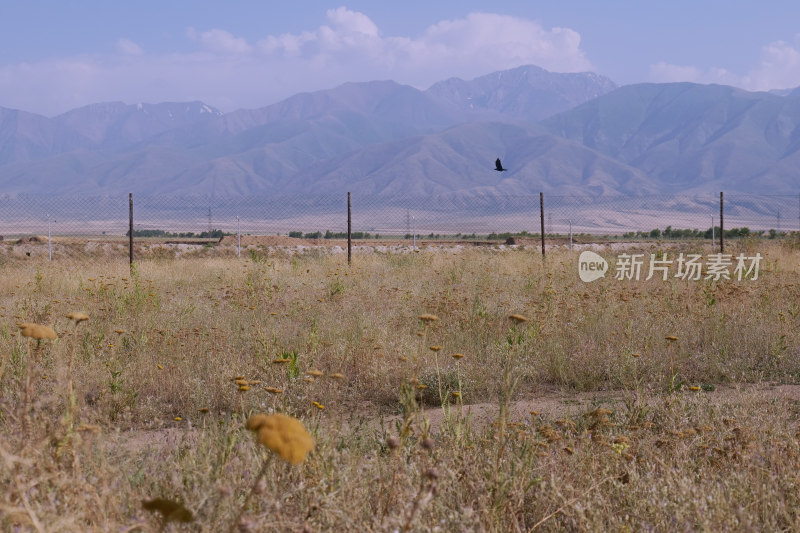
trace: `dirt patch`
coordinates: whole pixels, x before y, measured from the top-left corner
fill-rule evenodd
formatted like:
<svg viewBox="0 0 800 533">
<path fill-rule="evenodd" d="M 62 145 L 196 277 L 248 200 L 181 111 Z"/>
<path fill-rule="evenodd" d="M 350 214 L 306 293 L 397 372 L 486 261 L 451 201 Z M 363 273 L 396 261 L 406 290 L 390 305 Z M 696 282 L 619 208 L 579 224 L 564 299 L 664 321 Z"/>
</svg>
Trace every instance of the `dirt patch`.
<svg viewBox="0 0 800 533">
<path fill-rule="evenodd" d="M 632 395 L 632 391 L 601 391 L 574 393 L 547 391 L 514 401 L 509 407 L 509 422 L 530 423 L 535 420 L 551 420 L 580 416 L 597 407 L 602 406 L 622 415 L 624 408 L 624 401 Z M 119 447 L 129 453 L 141 453 L 153 450 L 171 449 L 183 444 L 190 445 L 200 437 L 200 429 L 191 425 L 187 426 L 173 427 L 148 430 L 144 429 L 118 432 L 111 431 L 105 444 L 111 448 Z M 762 402 L 783 401 L 800 402 L 800 385 L 763 384 L 737 384 L 718 386 L 712 391 L 683 391 L 675 394 L 698 395 L 712 405 L 719 406 L 750 403 L 755 399 Z M 469 418 L 470 427 L 480 430 L 498 421 L 499 409 L 496 403 L 463 404 L 461 415 Z M 372 410 L 375 406 L 363 405 L 355 409 L 359 418 L 368 418 L 367 427 L 394 432 L 397 422 L 401 420 L 401 416 L 379 417 Z M 425 409 L 424 416 L 434 434 L 439 432 L 445 416 L 441 407 Z M 646 394 L 643 399 L 646 403 L 661 402 L 669 399 L 670 395 Z M 450 416 L 455 417 L 458 412 L 458 406 L 450 405 Z M 340 416 L 338 421 L 349 427 Z"/>
<path fill-rule="evenodd" d="M 19 245 L 24 244 L 34 244 L 43 243 L 47 242 L 47 238 L 43 236 L 28 236 L 20 238 L 15 243 Z"/>
<path fill-rule="evenodd" d="M 525 423 L 537 418 L 551 419 L 568 418 L 583 414 L 596 407 L 601 406 L 617 411 L 624 408 L 624 400 L 633 394 L 629 391 L 593 391 L 595 392 L 575 393 L 547 392 L 539 395 L 531 395 L 513 402 L 509 407 L 509 422 Z M 684 391 L 675 394 L 685 394 L 700 395 L 710 403 L 718 406 L 746 402 L 756 399 L 766 401 L 800 399 L 800 385 L 754 384 L 735 384 L 731 385 L 718 386 L 712 391 Z M 476 403 L 462 406 L 462 415 L 469 415 L 470 424 L 477 429 L 482 428 L 497 421 L 500 409 L 496 403 Z M 438 432 L 445 417 L 442 407 L 425 409 L 425 416 L 434 432 Z M 643 400 L 648 403 L 662 401 L 669 396 L 659 395 L 647 395 Z M 384 420 L 384 427 L 391 430 L 400 416 L 393 416 Z M 451 405 L 451 417 L 457 413 L 457 406 Z"/>
<path fill-rule="evenodd" d="M 285 236 L 241 236 L 241 246 L 307 246 L 324 244 L 321 239 L 304 239 Z M 237 236 L 224 236 L 219 243 L 221 246 L 237 246 L 239 243 Z"/>
</svg>

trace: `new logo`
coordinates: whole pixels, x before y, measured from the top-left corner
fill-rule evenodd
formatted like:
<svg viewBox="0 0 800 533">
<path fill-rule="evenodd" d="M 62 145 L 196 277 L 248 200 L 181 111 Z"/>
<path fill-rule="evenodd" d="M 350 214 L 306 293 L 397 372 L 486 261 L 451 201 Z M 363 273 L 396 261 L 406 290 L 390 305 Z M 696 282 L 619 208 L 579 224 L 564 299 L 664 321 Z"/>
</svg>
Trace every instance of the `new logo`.
<svg viewBox="0 0 800 533">
<path fill-rule="evenodd" d="M 608 263 L 602 256 L 592 251 L 583 251 L 579 257 L 579 275 L 581 280 L 588 283 L 604 277 L 608 269 Z"/>
</svg>

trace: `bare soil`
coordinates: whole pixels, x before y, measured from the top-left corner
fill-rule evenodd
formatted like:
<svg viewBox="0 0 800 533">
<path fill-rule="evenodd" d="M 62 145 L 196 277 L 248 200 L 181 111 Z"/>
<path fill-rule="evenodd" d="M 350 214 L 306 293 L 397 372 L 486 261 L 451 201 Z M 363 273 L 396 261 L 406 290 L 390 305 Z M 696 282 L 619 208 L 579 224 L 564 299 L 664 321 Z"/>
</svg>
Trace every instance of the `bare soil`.
<svg viewBox="0 0 800 533">
<path fill-rule="evenodd" d="M 530 393 L 510 404 L 508 422 L 526 424 L 538 420 L 554 420 L 579 416 L 601 406 L 618 413 L 625 408 L 625 401 L 633 399 L 635 393 L 630 391 L 599 391 L 574 393 L 557 391 L 546 391 L 539 393 Z M 198 428 L 204 423 L 199 420 L 183 420 L 173 427 L 116 432 L 108 436 L 106 443 L 110 448 L 120 447 L 130 453 L 136 453 L 173 448 L 183 445 L 190 445 L 199 438 Z M 763 383 L 759 384 L 730 384 L 716 387 L 714 391 L 684 391 L 675 394 L 698 395 L 710 405 L 719 406 L 751 403 L 755 400 L 762 402 L 778 401 L 800 403 L 800 385 Z M 473 429 L 479 431 L 498 421 L 499 409 L 497 402 L 472 403 L 461 406 L 461 416 L 466 418 Z M 367 427 L 392 433 L 396 425 L 401 419 L 400 415 L 379 418 L 366 405 L 355 410 L 355 418 L 368 419 Z M 425 419 L 429 422 L 432 434 L 438 433 L 446 419 L 443 407 L 430 407 L 423 411 Z M 651 395 L 641 398 L 646 404 L 669 401 L 670 395 Z M 458 406 L 451 403 L 449 416 L 454 417 L 458 414 Z M 214 414 L 204 415 L 214 421 Z"/>
</svg>

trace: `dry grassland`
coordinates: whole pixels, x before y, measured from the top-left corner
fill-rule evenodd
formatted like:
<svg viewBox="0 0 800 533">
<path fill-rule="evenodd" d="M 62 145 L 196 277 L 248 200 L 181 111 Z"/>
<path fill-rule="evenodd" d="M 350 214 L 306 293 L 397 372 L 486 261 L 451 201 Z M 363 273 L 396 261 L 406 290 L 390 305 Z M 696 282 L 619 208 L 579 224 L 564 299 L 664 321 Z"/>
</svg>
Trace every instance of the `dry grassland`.
<svg viewBox="0 0 800 533">
<path fill-rule="evenodd" d="M 437 253 L 356 255 L 350 268 L 344 255 L 253 250 L 236 257 L 203 253 L 145 258 L 130 272 L 124 260 L 77 256 L 50 263 L 40 256 L 3 255 L 0 280 L 0 528 L 7 531 L 551 531 L 800 530 L 800 388 L 800 250 L 795 244 L 735 243 L 736 250 L 765 255 L 757 281 L 605 280 L 585 285 L 577 277 L 577 254 L 552 253 L 544 263 L 537 251 L 476 249 Z M 245 419 L 253 413 L 285 413 L 301 421 L 315 444 L 309 455 L 271 446 L 269 436 L 245 430 Z M 16 323 L 35 323 L 53 327 L 59 338 L 39 341 L 21 335 Z M 86 312 L 88 320 L 66 318 L 72 312 Z"/>
</svg>

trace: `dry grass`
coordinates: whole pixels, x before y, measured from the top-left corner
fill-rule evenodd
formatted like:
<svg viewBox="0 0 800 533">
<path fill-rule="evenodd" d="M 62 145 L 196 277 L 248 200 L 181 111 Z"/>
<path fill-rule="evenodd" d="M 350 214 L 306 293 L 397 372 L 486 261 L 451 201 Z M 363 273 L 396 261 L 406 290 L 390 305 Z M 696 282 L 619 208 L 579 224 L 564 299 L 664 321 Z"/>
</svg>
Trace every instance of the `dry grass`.
<svg viewBox="0 0 800 533">
<path fill-rule="evenodd" d="M 576 275 L 577 254 L 552 253 L 545 264 L 536 252 L 479 250 L 398 255 L 357 255 L 349 268 L 344 257 L 324 254 L 253 254 L 250 259 L 212 256 L 148 259 L 131 273 L 123 262 L 49 263 L 37 260 L 6 260 L 0 284 L 0 518 L 2 529 L 80 531 L 182 529 L 186 530 L 323 531 L 697 530 L 798 529 L 799 402 L 770 394 L 770 383 L 798 384 L 800 376 L 800 252 L 787 246 L 741 243 L 767 257 L 757 281 L 603 281 L 584 285 Z M 256 411 L 285 413 L 303 420 L 316 445 L 301 466 L 265 460 L 243 423 Z M 18 333 L 18 321 L 49 325 L 59 338 L 36 347 Z M 165 501 L 191 522 L 151 514 L 141 502 Z M 563 407 L 558 414 L 537 410 L 537 398 L 552 398 L 555 390 Z M 491 421 L 471 415 L 470 405 L 496 405 Z M 75 323 L 66 314 L 84 311 L 91 319 Z M 569 401 L 580 395 L 597 395 L 590 405 Z M 741 383 L 752 384 L 733 396 L 722 391 Z M 524 399 L 534 413 L 516 410 Z"/>
</svg>

